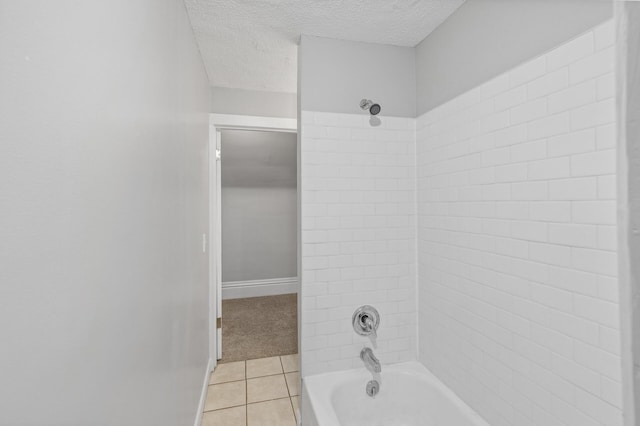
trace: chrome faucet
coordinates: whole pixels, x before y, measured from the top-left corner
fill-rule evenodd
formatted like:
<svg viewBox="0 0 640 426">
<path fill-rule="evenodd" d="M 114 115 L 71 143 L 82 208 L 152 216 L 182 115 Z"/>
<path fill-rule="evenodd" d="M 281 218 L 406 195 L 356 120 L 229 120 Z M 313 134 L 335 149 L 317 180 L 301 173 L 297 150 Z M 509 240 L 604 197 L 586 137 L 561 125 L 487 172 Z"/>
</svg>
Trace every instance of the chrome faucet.
<svg viewBox="0 0 640 426">
<path fill-rule="evenodd" d="M 360 355 L 361 360 L 364 362 L 366 368 L 372 373 L 381 373 L 381 365 L 379 361 L 373 353 L 372 349 L 366 347 L 361 350 Z"/>
<path fill-rule="evenodd" d="M 375 346 L 375 341 L 377 337 L 377 333 L 376 331 L 380 323 L 380 317 L 378 311 L 373 307 L 369 305 L 365 305 L 358 308 L 353 314 L 352 321 L 354 330 L 358 335 L 371 337 Z"/>
<path fill-rule="evenodd" d="M 365 326 L 366 330 L 373 339 L 377 339 L 376 326 L 374 322 L 370 317 L 366 317 L 365 319 L 364 317 Z"/>
</svg>

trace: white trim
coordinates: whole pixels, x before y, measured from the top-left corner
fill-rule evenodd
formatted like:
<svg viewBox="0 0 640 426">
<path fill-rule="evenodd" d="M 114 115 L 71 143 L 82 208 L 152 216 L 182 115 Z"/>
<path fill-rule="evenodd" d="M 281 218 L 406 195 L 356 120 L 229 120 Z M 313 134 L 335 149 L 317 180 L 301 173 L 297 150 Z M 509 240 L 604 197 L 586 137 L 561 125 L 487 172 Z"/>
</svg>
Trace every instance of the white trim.
<svg viewBox="0 0 640 426">
<path fill-rule="evenodd" d="M 217 179 L 216 146 L 217 131 L 214 126 L 210 126 L 208 152 L 209 184 L 209 227 L 208 231 L 209 285 L 208 299 L 209 311 L 209 356 L 213 359 L 215 364 L 219 350 L 219 342 L 215 337 L 218 312 L 218 297 L 217 280 L 219 265 L 216 260 L 217 253 L 220 249 L 218 242 L 220 237 L 217 227 L 217 214 L 215 209 L 217 198 Z"/>
<path fill-rule="evenodd" d="M 222 318 L 222 224 L 221 201 L 222 196 L 221 187 L 221 161 L 218 154 L 221 149 L 221 132 L 216 129 L 215 136 L 215 144 L 216 148 L 215 161 L 216 167 L 215 188 L 216 192 L 215 207 L 215 242 L 216 252 L 215 256 L 216 274 L 215 278 L 216 288 L 216 314 L 217 318 L 216 323 L 216 359 L 222 359 L 222 338 L 221 329 L 217 328 L 217 324 Z"/>
<path fill-rule="evenodd" d="M 284 294 L 297 293 L 298 287 L 298 279 L 295 277 L 290 277 L 286 278 L 282 278 L 259 280 L 224 282 L 222 284 L 222 300 L 250 297 L 255 297 L 277 295 Z"/>
<path fill-rule="evenodd" d="M 622 407 L 624 426 L 636 426 L 640 408 L 636 405 L 639 398 L 638 391 L 638 373 L 635 361 L 636 334 L 639 330 L 634 330 L 634 303 L 637 299 L 637 291 L 634 287 L 632 251 L 631 247 L 633 236 L 633 216 L 636 211 L 633 207 L 633 197 L 629 189 L 638 172 L 634 167 L 633 149 L 631 147 L 635 142 L 636 135 L 628 134 L 629 124 L 633 118 L 628 117 L 628 94 L 631 89 L 635 76 L 629 74 L 630 64 L 636 59 L 629 57 L 629 52 L 635 41 L 629 39 L 639 30 L 632 28 L 635 24 L 631 9 L 632 5 L 625 2 L 616 2 L 614 8 L 616 31 L 616 71 L 617 75 L 616 94 L 617 118 L 617 193 L 618 279 L 620 296 L 622 383 Z"/>
<path fill-rule="evenodd" d="M 213 370 L 215 362 L 213 358 L 209 358 L 205 375 L 203 385 L 195 419 L 194 426 L 201 426 L 202 418 L 204 410 L 209 383 L 210 374 Z"/>
<path fill-rule="evenodd" d="M 216 337 L 218 342 L 220 342 L 220 343 L 217 347 L 218 351 L 217 349 L 216 357 L 217 359 L 221 359 L 222 357 L 222 348 L 221 344 L 222 340 L 222 329 L 220 328 L 219 327 L 216 331 Z"/>
<path fill-rule="evenodd" d="M 297 132 L 297 119 L 288 118 L 250 116 L 223 114 L 211 113 L 209 121 L 211 125 L 219 129 L 246 129 L 259 130 L 276 131 Z"/>
</svg>

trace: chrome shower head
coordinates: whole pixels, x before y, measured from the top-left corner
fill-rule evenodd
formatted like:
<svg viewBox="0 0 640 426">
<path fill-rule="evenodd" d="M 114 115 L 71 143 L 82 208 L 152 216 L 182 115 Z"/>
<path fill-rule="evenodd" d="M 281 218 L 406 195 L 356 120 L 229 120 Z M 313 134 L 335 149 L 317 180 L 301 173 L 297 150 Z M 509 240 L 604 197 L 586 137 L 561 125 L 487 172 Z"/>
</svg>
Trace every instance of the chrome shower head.
<svg viewBox="0 0 640 426">
<path fill-rule="evenodd" d="M 373 102 L 373 101 L 366 99 L 362 99 L 360 102 L 360 106 L 363 110 L 367 110 L 371 113 L 370 114 L 375 116 L 375 115 L 379 114 L 381 110 L 381 106 L 378 104 Z"/>
</svg>

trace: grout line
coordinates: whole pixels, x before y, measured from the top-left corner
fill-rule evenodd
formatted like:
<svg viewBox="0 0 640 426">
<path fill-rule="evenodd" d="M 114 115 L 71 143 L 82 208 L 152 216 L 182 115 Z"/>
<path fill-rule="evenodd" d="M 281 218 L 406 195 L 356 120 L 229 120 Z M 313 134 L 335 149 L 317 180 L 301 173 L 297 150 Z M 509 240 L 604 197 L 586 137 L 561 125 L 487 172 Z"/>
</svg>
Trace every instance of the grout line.
<svg viewBox="0 0 640 426">
<path fill-rule="evenodd" d="M 290 403 L 293 413 L 296 424 L 298 424 L 298 422 L 297 417 L 295 412 L 295 408 L 293 404 L 292 398 L 290 395 L 289 399 Z"/>
<path fill-rule="evenodd" d="M 284 379 L 285 379 L 285 383 L 289 397 L 291 397 L 291 390 L 290 390 L 286 375 L 286 374 L 283 373 Z"/>
<path fill-rule="evenodd" d="M 264 375 L 248 378 L 246 378 L 246 380 L 250 380 L 257 379 L 265 377 L 270 377 L 285 374 L 289 374 L 287 373 L 279 372 L 281 373 L 277 373 Z"/>
<path fill-rule="evenodd" d="M 291 397 L 282 397 L 278 398 L 269 399 L 262 401 L 258 401 L 246 404 L 248 405 L 246 406 L 251 405 L 259 404 L 261 403 L 275 401 L 285 399 L 291 399 Z"/>
<path fill-rule="evenodd" d="M 241 379 L 237 380 L 231 380 L 224 382 L 216 383 L 212 384 L 208 384 L 208 386 L 216 386 L 221 385 L 238 382 L 244 381 L 247 379 Z"/>
<path fill-rule="evenodd" d="M 207 410 L 203 410 L 203 413 L 207 413 L 211 412 L 224 410 L 227 409 L 241 407 L 247 405 L 245 404 L 240 404 L 236 405 L 233 405 L 226 407 L 219 408 Z"/>
<path fill-rule="evenodd" d="M 224 382 L 213 383 L 209 383 L 208 386 L 214 386 L 219 385 L 236 382 L 246 380 L 246 378 L 242 378 L 244 379 L 231 380 L 223 381 Z"/>
</svg>

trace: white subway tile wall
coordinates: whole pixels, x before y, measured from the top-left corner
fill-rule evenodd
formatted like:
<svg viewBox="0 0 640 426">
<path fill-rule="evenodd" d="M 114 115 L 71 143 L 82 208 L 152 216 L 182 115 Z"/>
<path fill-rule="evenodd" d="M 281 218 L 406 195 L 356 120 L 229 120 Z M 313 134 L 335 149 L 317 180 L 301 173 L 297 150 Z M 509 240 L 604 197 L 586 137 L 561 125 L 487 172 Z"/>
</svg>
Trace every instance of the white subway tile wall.
<svg viewBox="0 0 640 426">
<path fill-rule="evenodd" d="M 418 218 L 419 359 L 494 426 L 521 425 L 560 426 L 622 425 L 621 374 L 616 252 L 616 153 L 614 123 L 613 24 L 609 22 L 419 117 L 416 122 Z"/>
<path fill-rule="evenodd" d="M 416 325 L 417 319 L 416 284 L 415 118 L 380 117 L 380 126 L 371 126 L 368 114 L 353 115 L 303 111 L 301 119 L 301 238 L 302 242 L 301 299 L 302 320 L 301 329 L 301 370 L 303 376 L 361 366 L 360 351 L 369 340 L 354 334 L 351 321 L 353 312 L 361 305 L 370 304 L 377 308 L 381 317 L 376 353 L 383 364 L 416 359 Z"/>
</svg>

